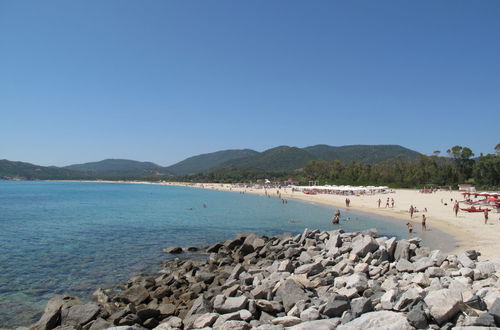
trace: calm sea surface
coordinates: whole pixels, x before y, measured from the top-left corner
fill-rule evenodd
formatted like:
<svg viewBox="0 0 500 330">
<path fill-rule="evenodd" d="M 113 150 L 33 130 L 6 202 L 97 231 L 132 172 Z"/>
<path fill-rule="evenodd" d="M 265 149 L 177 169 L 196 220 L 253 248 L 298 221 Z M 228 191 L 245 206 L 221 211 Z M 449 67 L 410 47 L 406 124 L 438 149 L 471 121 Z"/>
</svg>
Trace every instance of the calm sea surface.
<svg viewBox="0 0 500 330">
<path fill-rule="evenodd" d="M 189 246 L 206 245 L 233 237 L 237 232 L 254 232 L 260 234 L 273 235 L 285 232 L 300 233 L 306 228 L 327 230 L 338 229 L 330 224 L 333 209 L 294 201 L 284 205 L 279 199 L 253 195 L 188 188 L 150 185 L 107 183 L 33 182 L 0 181 L 0 327 L 11 327 L 30 324 L 40 316 L 47 300 L 54 295 L 66 293 L 89 299 L 92 292 L 98 287 L 112 286 L 136 274 L 150 273 L 158 269 L 161 262 L 170 257 L 161 251 L 165 247 L 174 245 Z M 400 223 L 361 213 L 343 212 L 343 217 L 350 217 L 351 221 L 341 223 L 340 227 L 349 232 L 376 227 L 381 235 L 406 236 L 405 227 Z M 424 239 L 430 245 L 436 246 L 438 232 L 429 232 Z"/>
</svg>

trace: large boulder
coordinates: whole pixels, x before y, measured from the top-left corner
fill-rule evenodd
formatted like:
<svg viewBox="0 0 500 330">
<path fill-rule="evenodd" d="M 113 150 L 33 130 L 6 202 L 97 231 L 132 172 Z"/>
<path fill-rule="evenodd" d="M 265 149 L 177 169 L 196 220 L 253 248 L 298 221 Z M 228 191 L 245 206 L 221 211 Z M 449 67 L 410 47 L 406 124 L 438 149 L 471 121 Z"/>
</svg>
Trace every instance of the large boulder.
<svg viewBox="0 0 500 330">
<path fill-rule="evenodd" d="M 287 312 L 294 306 L 296 302 L 300 300 L 305 300 L 309 298 L 306 293 L 300 285 L 295 281 L 291 279 L 288 279 L 279 287 L 276 293 L 282 300 L 285 311 Z"/>
<path fill-rule="evenodd" d="M 48 330 L 52 329 L 56 327 L 60 324 L 61 320 L 61 309 L 64 307 L 69 307 L 79 303 L 79 299 L 75 297 L 59 295 L 52 298 L 48 301 L 43 314 L 39 321 L 34 325 L 33 330 Z"/>
<path fill-rule="evenodd" d="M 223 314 L 228 313 L 239 311 L 246 308 L 248 305 L 248 298 L 245 296 L 231 297 L 227 297 L 227 298 L 222 295 L 217 295 L 214 301 L 214 309 L 218 312 Z"/>
<path fill-rule="evenodd" d="M 341 330 L 358 330 L 362 329 L 367 330 L 377 330 L 381 329 L 388 330 L 411 330 L 412 328 L 408 321 L 403 313 L 399 313 L 388 311 L 378 311 L 376 312 L 371 312 L 364 314 L 360 317 L 353 320 L 343 325 L 341 325 L 336 329 Z"/>
<path fill-rule="evenodd" d="M 351 253 L 358 255 L 360 257 L 364 257 L 367 253 L 376 251 L 377 250 L 379 246 L 377 242 L 373 237 L 369 236 L 358 235 L 355 238 L 352 242 L 352 249 Z"/>
<path fill-rule="evenodd" d="M 76 305 L 71 307 L 67 309 L 61 310 L 61 324 L 66 325 L 81 326 L 87 323 L 96 318 L 99 312 L 100 312 L 100 308 L 97 304 L 93 303 L 86 303 L 88 304 Z"/>
<path fill-rule="evenodd" d="M 312 330 L 310 329 L 319 330 L 331 330 L 336 329 L 337 325 L 341 322 L 339 318 L 334 318 L 332 319 L 326 319 L 318 320 L 303 322 L 297 325 L 288 328 L 286 329 L 293 330 Z"/>
<path fill-rule="evenodd" d="M 396 248 L 394 254 L 394 259 L 397 261 L 401 259 L 404 259 L 409 260 L 410 254 L 409 256 L 410 247 L 410 243 L 406 240 L 401 240 L 397 242 Z"/>
<path fill-rule="evenodd" d="M 349 301 L 348 301 L 347 297 L 338 295 L 334 295 L 333 297 L 329 298 L 326 304 L 323 308 L 322 313 L 330 318 L 334 317 L 338 317 L 342 316 L 343 312 L 349 309 L 350 307 Z"/>
<path fill-rule="evenodd" d="M 117 295 L 116 299 L 123 302 L 128 303 L 132 303 L 136 305 L 138 305 L 146 301 L 150 296 L 149 297 L 149 292 L 145 287 L 138 285 L 134 285 Z"/>
<path fill-rule="evenodd" d="M 451 292 L 447 289 L 442 289 L 434 291 L 430 291 L 424 299 L 425 303 L 429 307 L 431 316 L 435 319 L 438 324 L 441 325 L 445 323 L 452 318 L 459 312 L 460 308 L 460 300 Z"/>
</svg>

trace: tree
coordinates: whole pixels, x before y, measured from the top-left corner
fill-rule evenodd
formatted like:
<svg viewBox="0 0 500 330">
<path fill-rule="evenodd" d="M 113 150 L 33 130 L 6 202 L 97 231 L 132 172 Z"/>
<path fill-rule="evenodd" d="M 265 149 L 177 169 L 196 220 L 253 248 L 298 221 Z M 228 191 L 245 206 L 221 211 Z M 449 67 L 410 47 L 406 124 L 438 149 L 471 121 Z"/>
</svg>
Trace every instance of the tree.
<svg viewBox="0 0 500 330">
<path fill-rule="evenodd" d="M 500 143 L 499 143 L 494 147 L 496 148 L 494 148 L 497 155 L 500 155 Z"/>
<path fill-rule="evenodd" d="M 441 151 L 439 150 L 435 150 L 434 152 L 433 150 L 433 155 L 437 157 L 438 156 L 440 155 Z"/>
</svg>

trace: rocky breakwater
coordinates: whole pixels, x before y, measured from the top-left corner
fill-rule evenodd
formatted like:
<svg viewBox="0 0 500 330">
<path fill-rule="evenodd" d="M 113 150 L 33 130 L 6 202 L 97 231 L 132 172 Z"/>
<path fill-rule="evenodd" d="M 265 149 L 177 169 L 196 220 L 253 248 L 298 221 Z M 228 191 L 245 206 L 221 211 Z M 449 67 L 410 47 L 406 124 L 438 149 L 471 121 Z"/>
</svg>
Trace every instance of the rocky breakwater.
<svg viewBox="0 0 500 330">
<path fill-rule="evenodd" d="M 458 255 L 446 255 L 439 251 L 420 246 L 420 239 L 398 240 L 394 238 L 378 237 L 375 230 L 353 233 L 338 231 L 321 232 L 317 230 L 306 230 L 300 235 L 285 234 L 271 237 L 241 234 L 234 239 L 208 247 L 203 260 L 169 260 L 157 276 L 134 278 L 114 289 L 105 290 L 99 289 L 94 293 L 97 303 L 84 303 L 73 297 L 57 296 L 50 300 L 42 317 L 33 329 L 140 329 L 191 329 L 195 328 L 232 329 L 398 329 L 485 329 L 500 325 L 500 284 L 498 277 L 499 266 L 492 262 L 477 260 L 478 252 L 467 251 Z M 180 253 L 179 248 L 170 252 Z"/>
</svg>

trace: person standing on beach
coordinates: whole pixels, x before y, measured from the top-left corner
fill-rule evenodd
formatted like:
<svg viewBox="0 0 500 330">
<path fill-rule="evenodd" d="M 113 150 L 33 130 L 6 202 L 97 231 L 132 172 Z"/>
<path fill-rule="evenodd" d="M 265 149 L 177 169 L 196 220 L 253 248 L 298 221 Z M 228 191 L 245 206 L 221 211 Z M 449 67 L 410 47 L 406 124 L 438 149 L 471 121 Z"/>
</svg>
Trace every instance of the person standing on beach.
<svg viewBox="0 0 500 330">
<path fill-rule="evenodd" d="M 488 212 L 487 208 L 484 212 L 484 223 L 487 224 L 488 220 Z"/>
<path fill-rule="evenodd" d="M 391 207 L 394 208 L 395 202 L 393 198 L 391 198 Z"/>
<path fill-rule="evenodd" d="M 422 214 L 422 231 L 426 231 L 427 230 L 426 225 L 426 218 L 425 214 Z"/>
<path fill-rule="evenodd" d="M 458 202 L 455 202 L 453 209 L 456 217 L 457 217 L 459 209 L 459 205 Z"/>
<path fill-rule="evenodd" d="M 381 204 L 381 200 L 379 197 L 378 202 L 378 208 L 380 208 Z"/>
<path fill-rule="evenodd" d="M 415 208 L 412 206 L 414 205 L 411 205 L 409 210 L 410 214 L 410 218 L 414 217 L 413 216 L 413 212 L 414 214 Z"/>
<path fill-rule="evenodd" d="M 389 206 L 389 198 L 387 198 L 386 204 L 386 208 L 390 207 Z"/>
</svg>

